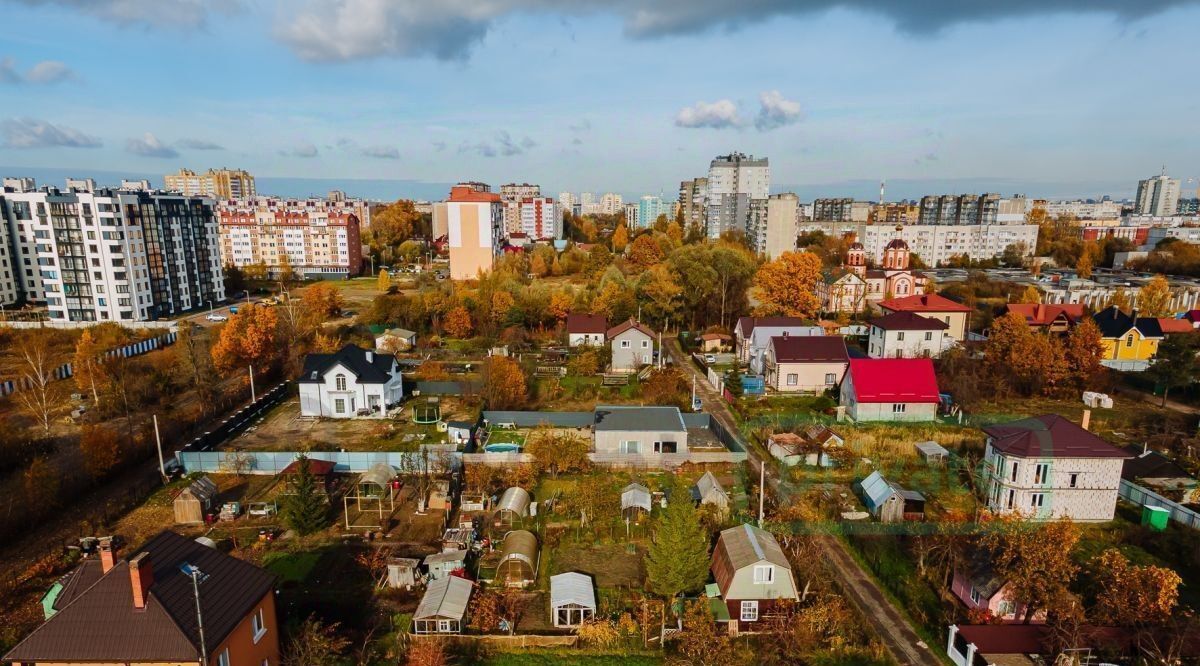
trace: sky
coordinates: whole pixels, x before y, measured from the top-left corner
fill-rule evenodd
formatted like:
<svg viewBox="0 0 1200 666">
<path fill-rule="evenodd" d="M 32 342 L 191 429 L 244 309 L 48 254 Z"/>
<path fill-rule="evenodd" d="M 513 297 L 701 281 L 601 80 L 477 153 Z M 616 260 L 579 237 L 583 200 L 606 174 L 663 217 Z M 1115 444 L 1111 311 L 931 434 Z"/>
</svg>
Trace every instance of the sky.
<svg viewBox="0 0 1200 666">
<path fill-rule="evenodd" d="M 1200 100 L 1194 45 L 1200 22 L 1200 0 L 467 0 L 0 0 L 0 175 L 77 176 L 160 178 L 177 168 L 244 167 L 260 178 L 259 191 L 289 195 L 340 189 L 370 198 L 432 197 L 455 181 L 535 182 L 552 196 L 564 190 L 676 196 L 680 180 L 704 175 L 712 157 L 734 151 L 769 156 L 774 191 L 797 191 L 805 200 L 820 196 L 878 197 L 878 181 L 887 179 L 889 200 L 931 193 L 992 191 L 1051 197 L 1132 197 L 1137 181 L 1166 169 L 1192 195 L 1200 182 Z"/>
</svg>

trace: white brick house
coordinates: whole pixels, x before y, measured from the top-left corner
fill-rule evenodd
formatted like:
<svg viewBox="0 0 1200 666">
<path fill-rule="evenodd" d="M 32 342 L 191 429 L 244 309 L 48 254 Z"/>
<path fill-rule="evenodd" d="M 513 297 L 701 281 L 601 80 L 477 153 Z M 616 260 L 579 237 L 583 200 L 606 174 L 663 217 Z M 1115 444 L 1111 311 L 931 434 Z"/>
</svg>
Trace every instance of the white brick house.
<svg viewBox="0 0 1200 666">
<path fill-rule="evenodd" d="M 1132 454 L 1108 443 L 1090 432 L 1058 415 L 1046 415 L 983 428 L 988 437 L 985 452 L 988 508 L 999 514 L 1019 513 L 1034 521 L 1067 518 L 1078 521 L 1108 521 L 1114 517 L 1123 464 Z"/>
<path fill-rule="evenodd" d="M 314 416 L 331 418 L 382 417 L 386 415 L 387 409 L 399 403 L 403 397 L 402 376 L 395 358 L 390 354 L 362 349 L 354 345 L 347 345 L 334 354 L 310 354 L 306 356 L 303 371 L 298 381 L 301 411 L 301 416 Z"/>
</svg>

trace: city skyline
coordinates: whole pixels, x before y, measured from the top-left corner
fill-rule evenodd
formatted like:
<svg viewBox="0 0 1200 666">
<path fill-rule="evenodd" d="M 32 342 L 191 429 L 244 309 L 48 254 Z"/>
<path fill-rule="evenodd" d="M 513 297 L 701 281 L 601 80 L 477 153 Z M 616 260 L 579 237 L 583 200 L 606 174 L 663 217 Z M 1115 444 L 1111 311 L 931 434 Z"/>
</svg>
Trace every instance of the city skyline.
<svg viewBox="0 0 1200 666">
<path fill-rule="evenodd" d="M 615 191 L 630 199 L 647 192 L 673 198 L 680 181 L 703 175 L 712 156 L 736 150 L 772 158 L 772 192 L 796 191 L 803 201 L 826 195 L 875 199 L 880 179 L 888 179 L 889 200 L 936 192 L 989 191 L 1045 197 L 1133 197 L 1138 182 L 1166 168 L 1187 196 L 1195 191 L 1200 159 L 1184 133 L 1200 102 L 1185 84 L 1186 43 L 1200 13 L 1196 2 L 1160 2 L 1138 10 L 1080 9 L 1071 2 L 1049 3 L 1049 10 L 988 6 L 930 14 L 902 3 L 765 3 L 738 10 L 706 3 L 615 4 L 612 9 L 581 2 L 556 10 L 517 1 L 460 10 L 457 5 L 418 11 L 412 2 L 308 3 L 293 11 L 268 3 L 38 2 L 0 2 L 11 27 L 0 40 L 0 97 L 19 102 L 0 112 L 0 168 L 5 176 L 33 175 L 46 184 L 62 185 L 39 175 L 61 169 L 83 178 L 100 171 L 153 180 L 184 167 L 198 171 L 225 166 L 251 170 L 271 195 L 314 194 L 342 182 L 353 195 L 427 197 L 460 180 L 539 183 L 545 192 Z M 48 24 L 57 28 L 54 41 L 41 39 Z M 1129 86 L 1156 93 L 1143 100 Z"/>
</svg>

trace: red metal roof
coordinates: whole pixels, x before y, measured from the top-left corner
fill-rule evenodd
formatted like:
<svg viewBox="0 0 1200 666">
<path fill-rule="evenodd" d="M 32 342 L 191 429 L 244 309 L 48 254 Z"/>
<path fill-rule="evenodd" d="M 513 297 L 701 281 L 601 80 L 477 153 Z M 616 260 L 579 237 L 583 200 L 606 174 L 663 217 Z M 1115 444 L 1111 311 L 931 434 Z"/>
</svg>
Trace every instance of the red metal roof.
<svg viewBox="0 0 1200 666">
<path fill-rule="evenodd" d="M 1163 318 L 1158 319 L 1161 330 L 1165 334 L 1188 333 L 1194 333 L 1196 330 L 1191 322 L 1185 319 Z"/>
<path fill-rule="evenodd" d="M 1065 317 L 1070 323 L 1076 323 L 1084 317 L 1084 304 L 1039 304 L 1013 303 L 1006 306 L 1008 312 L 1015 312 L 1023 316 L 1029 326 L 1047 326 L 1051 324 L 1061 316 Z"/>
<path fill-rule="evenodd" d="M 925 358 L 912 359 L 850 359 L 848 371 L 857 401 L 864 403 L 896 402 L 915 403 L 938 403 L 939 392 L 932 360 Z"/>
<path fill-rule="evenodd" d="M 992 446 L 1005 454 L 1027 457 L 1050 458 L 1132 458 L 1133 454 L 1124 449 L 1115 446 L 1059 415 L 1050 414 L 984 427 L 983 431 L 992 438 Z"/>
<path fill-rule="evenodd" d="M 566 328 L 569 334 L 604 334 L 607 330 L 607 322 L 603 315 L 572 313 L 566 317 Z"/>
<path fill-rule="evenodd" d="M 880 301 L 879 307 L 893 311 L 928 312 L 970 312 L 971 308 L 936 294 L 921 294 L 898 298 Z"/>
</svg>

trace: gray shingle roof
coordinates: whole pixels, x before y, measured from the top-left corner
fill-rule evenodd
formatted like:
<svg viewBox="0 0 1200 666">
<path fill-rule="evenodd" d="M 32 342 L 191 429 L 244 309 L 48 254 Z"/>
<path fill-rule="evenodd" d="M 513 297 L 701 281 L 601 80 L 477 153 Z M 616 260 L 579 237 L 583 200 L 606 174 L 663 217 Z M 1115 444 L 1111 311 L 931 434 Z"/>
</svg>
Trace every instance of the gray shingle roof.
<svg viewBox="0 0 1200 666">
<path fill-rule="evenodd" d="M 595 431 L 668 431 L 679 432 L 687 430 L 678 407 L 661 406 L 597 406 L 594 415 Z"/>
</svg>

